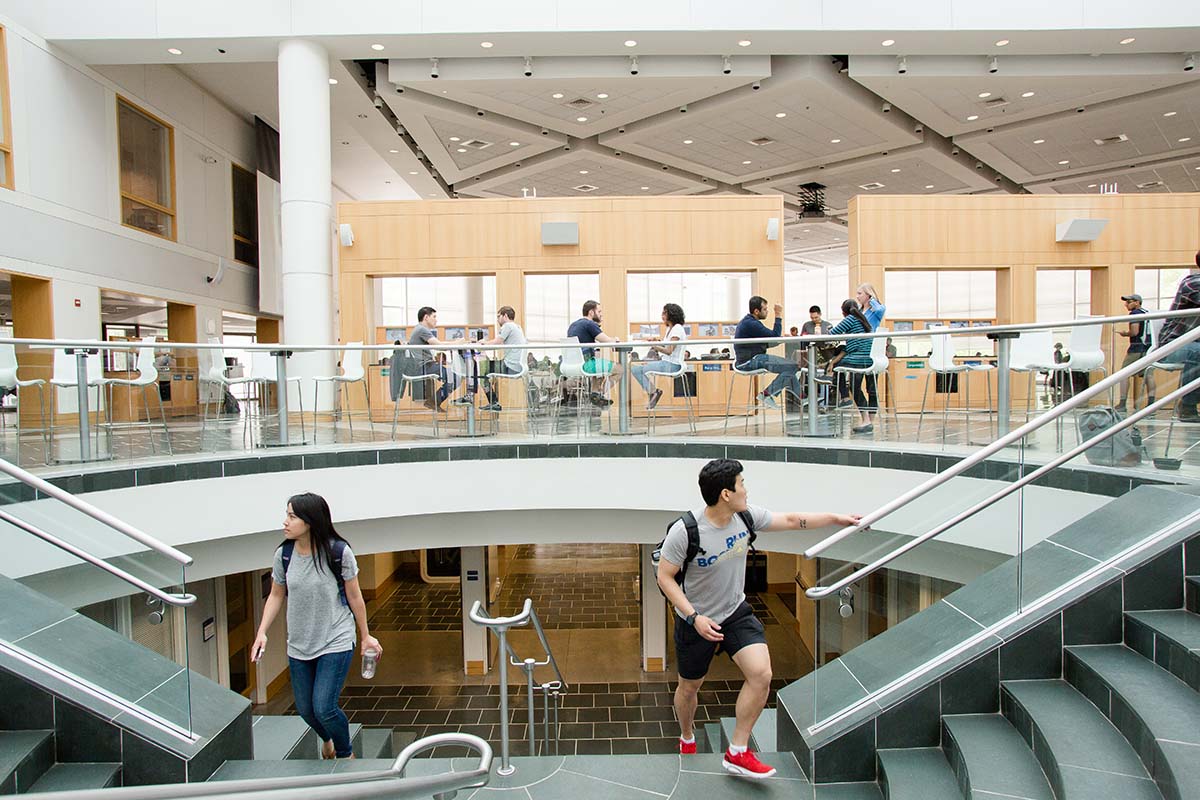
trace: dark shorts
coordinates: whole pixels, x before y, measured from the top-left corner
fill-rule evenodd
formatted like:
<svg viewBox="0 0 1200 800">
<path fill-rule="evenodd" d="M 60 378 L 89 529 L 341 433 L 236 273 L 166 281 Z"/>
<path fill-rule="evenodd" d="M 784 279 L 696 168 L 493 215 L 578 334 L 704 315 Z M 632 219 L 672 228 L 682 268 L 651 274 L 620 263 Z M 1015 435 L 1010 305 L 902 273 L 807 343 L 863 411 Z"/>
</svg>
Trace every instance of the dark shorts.
<svg viewBox="0 0 1200 800">
<path fill-rule="evenodd" d="M 682 679 L 695 680 L 705 677 L 714 656 L 719 652 L 724 652 L 732 658 L 737 652 L 748 645 L 759 643 L 766 643 L 763 625 L 757 618 L 748 602 L 744 602 L 726 621 L 719 622 L 724 639 L 720 642 L 712 642 L 705 639 L 692 627 L 676 615 L 674 630 L 674 636 L 678 674 Z"/>
</svg>

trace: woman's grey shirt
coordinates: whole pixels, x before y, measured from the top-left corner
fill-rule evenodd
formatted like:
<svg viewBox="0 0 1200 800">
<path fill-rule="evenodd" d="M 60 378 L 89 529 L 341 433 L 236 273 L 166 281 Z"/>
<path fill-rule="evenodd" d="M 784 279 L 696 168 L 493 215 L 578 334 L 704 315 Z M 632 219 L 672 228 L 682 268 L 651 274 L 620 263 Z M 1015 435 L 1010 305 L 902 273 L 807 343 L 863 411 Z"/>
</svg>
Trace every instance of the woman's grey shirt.
<svg viewBox="0 0 1200 800">
<path fill-rule="evenodd" d="M 287 653 L 289 657 L 304 660 L 313 660 L 320 656 L 354 649 L 356 628 L 353 613 L 340 599 L 337 582 L 329 566 L 323 564 L 320 572 L 315 569 L 313 556 L 301 554 L 298 549 L 294 549 L 290 564 L 285 575 L 281 547 L 275 551 L 272 576 L 275 583 L 288 589 L 287 616 Z M 346 546 L 342 561 L 342 575 L 344 582 L 356 578 L 359 571 L 354 553 Z"/>
</svg>

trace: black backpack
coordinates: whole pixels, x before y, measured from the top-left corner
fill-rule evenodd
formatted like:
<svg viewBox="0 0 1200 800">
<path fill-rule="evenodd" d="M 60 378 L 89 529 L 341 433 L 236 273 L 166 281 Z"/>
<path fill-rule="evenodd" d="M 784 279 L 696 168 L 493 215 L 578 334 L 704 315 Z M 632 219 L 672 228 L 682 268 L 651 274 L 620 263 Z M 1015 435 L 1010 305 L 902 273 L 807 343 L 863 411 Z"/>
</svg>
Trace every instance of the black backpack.
<svg viewBox="0 0 1200 800">
<path fill-rule="evenodd" d="M 694 560 L 696 556 L 704 552 L 700 546 L 700 540 L 698 526 L 695 516 L 691 511 L 687 511 L 667 526 L 667 533 L 678 522 L 683 521 L 688 540 L 686 555 L 684 562 L 675 576 L 676 582 L 682 587 L 689 564 Z M 753 553 L 756 536 L 753 517 L 747 509 L 736 513 L 746 525 L 749 536 L 749 548 Z M 666 537 L 655 546 L 650 557 L 656 569 L 661 559 L 662 550 Z"/>
<path fill-rule="evenodd" d="M 333 570 L 338 586 L 340 600 L 343 606 L 348 606 L 348 599 L 346 595 L 344 578 L 342 573 L 344 553 L 348 543 L 343 540 L 336 540 L 331 543 L 331 554 L 333 565 Z M 282 563 L 285 579 L 295 547 L 295 541 L 288 539 L 283 542 L 281 546 Z"/>
</svg>

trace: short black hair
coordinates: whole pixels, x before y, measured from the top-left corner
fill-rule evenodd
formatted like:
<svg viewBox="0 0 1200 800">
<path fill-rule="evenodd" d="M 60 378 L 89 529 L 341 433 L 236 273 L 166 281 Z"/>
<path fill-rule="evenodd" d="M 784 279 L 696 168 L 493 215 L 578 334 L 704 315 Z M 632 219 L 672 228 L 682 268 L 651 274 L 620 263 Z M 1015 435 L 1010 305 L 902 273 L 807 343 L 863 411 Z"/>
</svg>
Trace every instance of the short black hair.
<svg viewBox="0 0 1200 800">
<path fill-rule="evenodd" d="M 422 307 L 418 310 L 417 317 L 418 321 L 421 322 L 430 314 L 436 313 L 436 309 L 426 306 L 427 307 Z"/>
<path fill-rule="evenodd" d="M 743 472 L 743 466 L 738 460 L 723 458 L 710 461 L 701 469 L 698 482 L 702 496 L 707 506 L 715 506 L 720 500 L 722 491 L 726 490 L 735 491 L 737 476 Z"/>
<path fill-rule="evenodd" d="M 819 313 L 817 314 L 823 313 L 821 309 L 818 305 L 814 305 L 809 307 L 809 313 Z"/>
<path fill-rule="evenodd" d="M 598 301 L 588 300 L 583 304 L 582 309 L 582 316 L 587 317 L 591 310 L 595 309 L 600 305 Z"/>
<path fill-rule="evenodd" d="M 756 295 L 750 298 L 748 306 L 751 313 L 752 313 L 767 305 L 766 298 Z"/>
<path fill-rule="evenodd" d="M 683 325 L 685 322 L 685 315 L 682 307 L 674 303 L 666 303 L 663 308 L 663 312 L 667 315 L 668 324 L 673 325 Z"/>
</svg>

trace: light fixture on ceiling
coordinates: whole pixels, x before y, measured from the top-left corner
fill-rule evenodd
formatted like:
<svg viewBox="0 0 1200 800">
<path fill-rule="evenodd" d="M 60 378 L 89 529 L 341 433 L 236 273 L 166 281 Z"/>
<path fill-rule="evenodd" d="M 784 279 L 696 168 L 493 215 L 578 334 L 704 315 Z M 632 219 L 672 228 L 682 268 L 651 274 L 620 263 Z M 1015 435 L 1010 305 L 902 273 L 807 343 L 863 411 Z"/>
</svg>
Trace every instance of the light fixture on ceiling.
<svg viewBox="0 0 1200 800">
<path fill-rule="evenodd" d="M 893 173 L 898 173 L 902 170 L 899 168 L 892 168 L 891 171 Z"/>
<path fill-rule="evenodd" d="M 1058 164 L 1063 166 L 1068 165 L 1071 161 L 1063 159 L 1065 160 L 1059 160 Z"/>
<path fill-rule="evenodd" d="M 1042 144 L 1046 141 L 1045 140 L 1040 138 L 1038 139 L 1033 140 L 1033 144 L 1038 145 Z"/>
<path fill-rule="evenodd" d="M 1021 94 L 1022 99 L 1023 98 L 1027 98 L 1032 97 L 1036 94 L 1035 93 L 1034 91 L 1026 91 Z"/>
<path fill-rule="evenodd" d="M 741 163 L 744 165 L 750 165 L 752 162 L 749 160 L 745 160 Z"/>
<path fill-rule="evenodd" d="M 339 81 L 335 78 L 329 78 L 328 81 L 329 85 L 337 85 Z"/>
<path fill-rule="evenodd" d="M 457 142 L 460 141 L 460 137 L 456 136 L 451 136 L 450 138 L 449 136 L 449 141 L 453 142 Z"/>
<path fill-rule="evenodd" d="M 394 154 L 398 154 L 400 151 L 397 149 L 389 149 L 388 153 Z"/>
<path fill-rule="evenodd" d="M 935 186 L 931 184 L 929 185 L 925 185 L 924 188 L 928 190 L 929 189 L 933 189 L 934 187 Z"/>
<path fill-rule="evenodd" d="M 532 77 L 533 73 L 532 57 L 526 55 L 524 58 L 523 75 L 526 77 Z"/>
<path fill-rule="evenodd" d="M 786 112 L 777 112 L 775 115 L 776 118 L 784 118 L 788 115 L 787 114 Z"/>
<path fill-rule="evenodd" d="M 1136 41 L 1136 37 L 1128 37 L 1119 41 L 1119 45 L 1127 45 L 1132 43 Z"/>
<path fill-rule="evenodd" d="M 1172 117 L 1176 115 L 1178 111 L 1170 111 L 1163 113 L 1162 117 Z"/>
<path fill-rule="evenodd" d="M 727 75 L 732 74 L 732 64 L 730 56 L 724 56 L 723 59 L 722 74 Z"/>
<path fill-rule="evenodd" d="M 1097 184 L 1093 184 L 1089 184 L 1088 183 L 1087 188 L 1096 188 L 1097 186 Z"/>
<path fill-rule="evenodd" d="M 624 47 L 634 47 L 638 44 L 636 40 L 629 39 L 624 42 Z"/>
<path fill-rule="evenodd" d="M 520 146 L 520 142 L 516 141 L 510 141 L 510 146 L 516 147 Z"/>
<path fill-rule="evenodd" d="M 172 47 L 167 49 L 167 51 L 169 54 L 177 56 L 182 55 L 182 50 L 177 48 Z"/>
<path fill-rule="evenodd" d="M 629 70 L 631 75 L 638 75 L 640 70 L 639 66 L 638 57 L 635 55 L 630 57 L 630 68 Z"/>
<path fill-rule="evenodd" d="M 430 59 L 430 78 L 434 79 L 438 78 L 440 74 L 439 69 L 438 59 L 436 57 Z M 442 92 L 445 93 L 445 90 Z"/>
<path fill-rule="evenodd" d="M 997 57 L 993 56 L 989 59 L 987 70 L 990 74 L 996 74 L 999 70 L 998 61 Z"/>
<path fill-rule="evenodd" d="M 1195 57 L 1193 54 L 1189 54 L 1184 60 L 1183 69 L 1186 73 L 1195 70 Z"/>
<path fill-rule="evenodd" d="M 576 121 L 581 123 L 586 122 L 588 121 L 588 117 L 584 116 L 580 116 L 576 118 Z"/>
<path fill-rule="evenodd" d="M 684 145 L 689 145 L 693 143 L 693 139 L 686 139 L 682 140 Z"/>
<path fill-rule="evenodd" d="M 466 148 L 460 147 L 461 148 L 457 148 L 457 152 L 462 153 L 468 152 Z"/>
<path fill-rule="evenodd" d="M 746 39 L 737 41 L 738 46 L 743 47 L 747 47 L 751 45 L 753 41 Z"/>
<path fill-rule="evenodd" d="M 907 73 L 908 69 L 906 57 L 902 56 L 897 59 L 897 73 L 902 75 Z"/>
<path fill-rule="evenodd" d="M 830 140 L 831 145 L 832 144 L 836 144 L 841 143 L 842 140 L 839 138 L 835 138 Z"/>
<path fill-rule="evenodd" d="M 589 170 L 583 169 L 585 170 L 579 170 L 579 174 L 584 175 L 589 174 Z"/>
<path fill-rule="evenodd" d="M 481 41 L 480 46 L 485 49 L 490 49 L 495 45 L 490 41 Z"/>
<path fill-rule="evenodd" d="M 371 49 L 377 51 L 381 51 L 385 49 L 384 45 L 379 43 L 375 43 L 371 45 Z"/>
<path fill-rule="evenodd" d="M 564 94 L 560 92 L 556 92 L 552 94 L 552 98 L 555 99 L 562 99 L 564 96 Z"/>
<path fill-rule="evenodd" d="M 1000 47 L 1007 46 L 1011 41 L 1007 39 L 1000 39 L 995 42 L 995 46 Z"/>
<path fill-rule="evenodd" d="M 970 115 L 966 117 L 967 122 L 968 121 L 975 121 L 979 119 L 979 115 Z"/>
<path fill-rule="evenodd" d="M 414 176 L 419 174 L 418 171 L 409 171 L 408 175 L 414 175 Z"/>
<path fill-rule="evenodd" d="M 882 47 L 892 47 L 895 43 L 895 39 L 886 39 L 881 42 Z"/>
<path fill-rule="evenodd" d="M 596 95 L 597 99 L 602 99 L 600 100 L 606 99 L 610 96 L 609 95 L 608 93 L 601 92 Z"/>
<path fill-rule="evenodd" d="M 1191 137 L 1182 137 L 1178 139 L 1178 143 L 1183 143 L 1187 142 L 1191 140 Z"/>
<path fill-rule="evenodd" d="M 644 191 L 648 191 L 650 187 L 646 186 L 643 186 L 639 188 Z"/>
<path fill-rule="evenodd" d="M 992 93 L 987 91 L 978 93 L 977 97 L 981 99 L 985 99 L 991 96 Z"/>
</svg>

